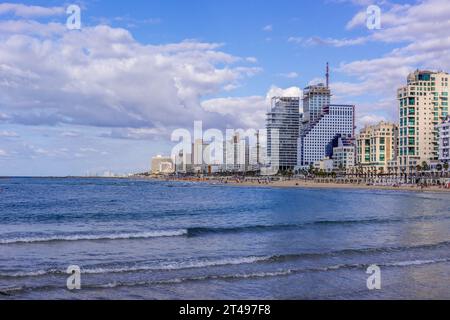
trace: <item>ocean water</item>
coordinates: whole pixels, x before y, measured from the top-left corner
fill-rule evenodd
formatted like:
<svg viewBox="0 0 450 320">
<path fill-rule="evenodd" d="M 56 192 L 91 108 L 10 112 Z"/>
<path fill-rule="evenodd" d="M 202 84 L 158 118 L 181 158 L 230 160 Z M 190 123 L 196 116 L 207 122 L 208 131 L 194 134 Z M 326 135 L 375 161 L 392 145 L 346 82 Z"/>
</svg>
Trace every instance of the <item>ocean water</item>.
<svg viewBox="0 0 450 320">
<path fill-rule="evenodd" d="M 287 189 L 240 187 L 174 182 L 112 179 L 74 179 L 4 178 L 0 181 L 0 299 L 450 299 L 450 193 L 419 193 L 396 191 Z M 66 289 L 67 269 L 71 264 L 81 267 L 81 290 L 70 291 Z M 381 268 L 381 290 L 368 290 L 366 269 L 374 263 Z"/>
</svg>

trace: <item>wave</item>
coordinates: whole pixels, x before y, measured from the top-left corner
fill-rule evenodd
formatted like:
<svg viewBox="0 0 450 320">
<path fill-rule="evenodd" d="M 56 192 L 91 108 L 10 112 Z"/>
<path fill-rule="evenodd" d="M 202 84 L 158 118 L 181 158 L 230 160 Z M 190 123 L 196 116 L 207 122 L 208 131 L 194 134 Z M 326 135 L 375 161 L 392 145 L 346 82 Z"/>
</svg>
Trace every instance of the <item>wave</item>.
<svg viewBox="0 0 450 320">
<path fill-rule="evenodd" d="M 173 237 L 187 235 L 188 231 L 185 229 L 179 230 L 163 230 L 146 232 L 136 233 L 128 233 L 98 234 L 83 235 L 79 234 L 73 235 L 56 235 L 52 236 L 30 237 L 16 238 L 8 239 L 4 239 L 0 240 L 0 244 L 6 245 L 8 244 L 31 243 L 59 242 L 62 241 L 77 241 L 100 240 L 115 240 L 138 239 L 142 239 L 162 237 Z"/>
<path fill-rule="evenodd" d="M 293 224 L 256 225 L 231 227 L 208 227 L 188 228 L 188 236 L 192 237 L 207 234 L 235 233 L 248 232 L 277 231 L 278 230 L 293 230 L 305 228 L 313 226 L 341 225 L 376 224 L 383 224 L 407 222 L 419 222 L 433 220 L 450 220 L 450 217 L 446 216 L 431 216 L 429 217 L 396 218 L 378 218 L 354 220 L 322 220 Z"/>
<path fill-rule="evenodd" d="M 336 251 L 314 252 L 310 252 L 264 256 L 256 256 L 238 257 L 210 260 L 205 259 L 192 261 L 171 262 L 159 265 L 139 265 L 119 267 L 90 267 L 80 270 L 84 274 L 89 274 L 128 273 L 152 271 L 174 271 L 186 269 L 193 269 L 224 266 L 249 264 L 260 263 L 279 263 L 303 259 L 316 259 L 330 257 L 385 253 L 403 252 L 410 250 L 432 249 L 446 246 L 450 246 L 450 241 L 431 244 L 425 244 L 414 246 L 381 247 L 337 250 Z M 51 274 L 65 274 L 65 270 L 60 270 L 54 269 L 12 273 L 0 273 L 0 278 L 22 278 L 43 276 Z M 426 264 L 444 262 L 448 262 L 447 258 L 443 259 L 429 260 L 419 260 L 384 264 L 385 267 L 406 266 L 401 264 L 419 265 L 422 263 Z"/>
<path fill-rule="evenodd" d="M 249 264 L 267 261 L 269 261 L 273 258 L 270 256 L 252 256 L 248 257 L 242 257 L 211 260 L 186 261 L 182 262 L 176 262 L 162 265 L 122 267 L 115 268 L 105 267 L 88 268 L 80 270 L 82 274 L 97 274 L 120 273 L 145 272 L 146 271 L 167 271 L 189 269 L 193 269 L 209 267 L 222 266 L 236 265 Z M 18 278 L 35 277 L 53 274 L 65 274 L 65 270 L 50 269 L 48 270 L 43 270 L 27 272 L 5 273 L 0 273 L 0 278 Z"/>
<path fill-rule="evenodd" d="M 104 284 L 98 284 L 84 285 L 82 289 L 112 289 L 120 287 L 133 287 L 159 285 L 167 285 L 184 283 L 189 282 L 194 282 L 215 280 L 232 281 L 234 280 L 259 279 L 288 276 L 300 273 L 315 272 L 324 272 L 355 269 L 360 269 L 364 270 L 369 264 L 340 264 L 331 266 L 281 270 L 262 272 L 245 273 L 214 275 L 209 275 L 193 277 L 185 277 L 162 280 L 156 280 L 133 282 L 112 282 Z M 0 295 L 7 296 L 11 296 L 14 294 L 19 294 L 24 291 L 35 291 L 64 290 L 61 286 L 22 286 L 20 287 L 0 288 Z M 400 267 L 417 266 L 441 263 L 450 262 L 450 258 L 442 258 L 444 259 L 426 260 L 400 261 L 380 264 L 379 267 Z"/>
<path fill-rule="evenodd" d="M 354 225 L 387 224 L 391 223 L 412 222 L 418 222 L 434 220 L 450 220 L 449 216 L 432 216 L 428 217 L 394 218 L 380 218 L 353 220 L 322 220 L 293 224 L 255 225 L 228 227 L 197 227 L 174 230 L 159 230 L 137 233 L 122 233 L 100 234 L 83 234 L 43 236 L 28 237 L 5 239 L 0 239 L 0 245 L 32 243 L 56 242 L 63 241 L 81 241 L 112 240 L 143 239 L 149 238 L 183 236 L 194 237 L 212 234 L 221 234 L 244 233 L 256 232 L 296 230 L 306 228 L 313 226 Z"/>
<path fill-rule="evenodd" d="M 443 259 L 419 260 L 405 261 L 388 263 L 382 264 L 379 266 L 392 267 L 400 267 L 417 266 L 433 264 L 450 262 L 450 258 L 441 258 Z"/>
</svg>

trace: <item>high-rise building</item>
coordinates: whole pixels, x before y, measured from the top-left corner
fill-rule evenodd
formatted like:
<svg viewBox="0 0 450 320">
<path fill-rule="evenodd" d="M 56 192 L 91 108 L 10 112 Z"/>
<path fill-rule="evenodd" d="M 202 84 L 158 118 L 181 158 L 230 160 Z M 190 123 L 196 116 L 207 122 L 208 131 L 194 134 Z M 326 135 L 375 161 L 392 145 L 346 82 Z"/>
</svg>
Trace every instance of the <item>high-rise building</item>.
<svg viewBox="0 0 450 320">
<path fill-rule="evenodd" d="M 312 165 L 316 162 L 328 157 L 332 157 L 332 149 L 333 142 L 339 135 L 344 136 L 354 136 L 355 114 L 355 105 L 327 105 L 322 108 L 321 114 L 314 122 L 310 123 L 307 128 L 303 130 L 298 140 L 298 166 L 304 167 Z"/>
<path fill-rule="evenodd" d="M 211 156 L 207 151 L 209 144 L 203 141 L 203 139 L 196 139 L 192 145 L 192 158 L 193 162 L 191 167 L 193 172 L 197 174 L 208 173 L 208 167 L 212 162 Z"/>
<path fill-rule="evenodd" d="M 321 83 L 316 85 L 312 85 L 305 88 L 303 94 L 303 120 L 302 118 L 304 124 L 315 122 L 321 115 L 323 107 L 331 104 L 331 93 L 330 89 L 326 86 Z"/>
<path fill-rule="evenodd" d="M 450 163 L 450 117 L 448 116 L 446 120 L 439 126 L 439 160 L 444 163 Z"/>
<path fill-rule="evenodd" d="M 273 97 L 270 110 L 267 114 L 267 120 L 266 124 L 267 130 L 267 155 L 270 160 L 271 167 L 277 167 L 281 170 L 286 170 L 293 169 L 297 164 L 297 142 L 299 131 L 299 121 L 300 117 L 299 106 L 299 97 Z"/>
<path fill-rule="evenodd" d="M 416 166 L 425 162 L 429 163 L 438 160 L 439 154 L 439 134 L 438 125 L 444 121 L 448 114 L 449 74 L 443 72 L 421 71 L 417 70 L 409 75 L 407 79 L 407 85 L 398 89 L 399 111 L 400 118 L 399 135 L 399 167 L 403 170 L 415 170 Z"/>
<path fill-rule="evenodd" d="M 222 171 L 231 172 L 246 172 L 249 168 L 249 161 L 250 157 L 249 152 L 249 141 L 248 137 L 242 138 L 240 134 L 236 132 L 236 134 L 232 136 L 230 140 L 224 142 L 223 152 L 223 156 L 224 162 L 222 166 Z"/>
<path fill-rule="evenodd" d="M 396 159 L 397 154 L 398 128 L 395 124 L 382 121 L 376 125 L 368 126 L 361 130 L 357 137 L 357 152 L 358 158 L 357 162 L 365 169 L 371 169 L 375 168 L 387 172 L 388 168 L 388 163 Z"/>
</svg>

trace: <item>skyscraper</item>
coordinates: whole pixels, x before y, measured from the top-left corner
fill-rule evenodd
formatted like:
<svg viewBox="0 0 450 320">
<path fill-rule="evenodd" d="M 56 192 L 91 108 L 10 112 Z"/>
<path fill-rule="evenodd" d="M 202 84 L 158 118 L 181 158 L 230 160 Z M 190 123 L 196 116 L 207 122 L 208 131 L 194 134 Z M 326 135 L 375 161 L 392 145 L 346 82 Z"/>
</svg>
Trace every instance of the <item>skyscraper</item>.
<svg viewBox="0 0 450 320">
<path fill-rule="evenodd" d="M 429 163 L 438 160 L 439 146 L 439 134 L 438 125 L 444 121 L 448 114 L 448 95 L 449 91 L 448 82 L 450 75 L 443 72 L 421 71 L 417 70 L 409 75 L 407 79 L 407 85 L 398 90 L 399 112 L 400 117 L 399 136 L 399 162 L 398 164 L 401 169 L 412 171 L 416 166 L 425 162 Z"/>
<path fill-rule="evenodd" d="M 322 112 L 323 107 L 331 104 L 331 93 L 330 89 L 326 86 L 321 83 L 316 85 L 310 85 L 304 89 L 303 100 L 303 123 L 305 124 L 315 122 L 320 116 Z"/>
<path fill-rule="evenodd" d="M 297 164 L 297 142 L 299 131 L 299 121 L 300 117 L 299 106 L 299 97 L 273 97 L 270 109 L 267 115 L 267 121 L 266 125 L 267 129 L 267 156 L 269 157 L 271 165 L 277 167 L 281 170 L 289 170 L 294 168 Z"/>
<path fill-rule="evenodd" d="M 223 167 L 223 171 L 228 172 L 246 172 L 249 168 L 249 164 L 250 154 L 249 156 L 250 145 L 248 137 L 242 137 L 239 133 L 235 133 L 228 141 L 224 141 L 223 153 L 224 153 L 223 159 L 224 159 Z"/>
<path fill-rule="evenodd" d="M 298 166 L 309 166 L 327 157 L 332 157 L 333 141 L 340 135 L 354 137 L 355 109 L 355 105 L 329 105 L 323 107 L 321 114 L 314 122 L 309 124 L 307 128 L 303 131 L 298 140 Z"/>
</svg>

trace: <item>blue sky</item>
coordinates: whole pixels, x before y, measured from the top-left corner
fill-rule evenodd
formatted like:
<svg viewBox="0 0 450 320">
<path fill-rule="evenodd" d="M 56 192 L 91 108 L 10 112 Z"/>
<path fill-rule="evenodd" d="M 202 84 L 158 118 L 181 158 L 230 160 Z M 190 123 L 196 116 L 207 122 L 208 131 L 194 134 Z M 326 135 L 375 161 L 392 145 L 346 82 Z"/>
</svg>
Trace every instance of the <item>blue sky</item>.
<svg viewBox="0 0 450 320">
<path fill-rule="evenodd" d="M 393 1 L 349 0 L 245 0 L 194 0 L 100 1 L 76 2 L 81 8 L 82 30 L 67 30 L 65 9 L 73 2 L 59 1 L 14 1 L 0 4 L 0 175 L 80 175 L 110 171 L 124 173 L 148 170 L 151 156 L 162 153 L 169 153 L 174 143 L 169 142 L 171 130 L 178 128 L 192 129 L 194 120 L 203 120 L 206 127 L 223 128 L 262 127 L 269 95 L 301 91 L 308 83 L 323 80 L 326 62 L 330 63 L 334 102 L 351 103 L 357 105 L 357 123 L 359 127 L 382 120 L 396 121 L 397 107 L 395 97 L 395 89 L 403 84 L 408 73 L 417 68 L 450 70 L 450 47 L 449 2 L 444 0 Z M 381 30 L 369 30 L 366 26 L 366 8 L 373 3 L 382 9 Z"/>
</svg>

